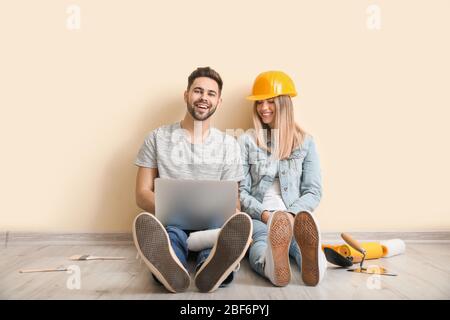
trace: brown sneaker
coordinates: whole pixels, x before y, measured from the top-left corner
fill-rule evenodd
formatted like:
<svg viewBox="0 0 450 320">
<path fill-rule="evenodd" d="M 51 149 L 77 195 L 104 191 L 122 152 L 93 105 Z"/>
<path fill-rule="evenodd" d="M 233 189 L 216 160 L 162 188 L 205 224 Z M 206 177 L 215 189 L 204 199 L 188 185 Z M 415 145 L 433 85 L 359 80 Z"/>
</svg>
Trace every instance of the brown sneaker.
<svg viewBox="0 0 450 320">
<path fill-rule="evenodd" d="M 151 214 L 144 212 L 136 217 L 133 224 L 133 237 L 135 245 L 141 257 L 149 268 L 152 273 L 164 286 L 168 290 L 174 293 L 186 291 L 190 284 L 190 275 L 179 260 L 172 248 L 170 242 L 168 235 L 163 225 Z"/>
<path fill-rule="evenodd" d="M 268 221 L 268 234 L 265 265 L 264 268 L 264 273 L 275 286 L 285 286 L 289 284 L 291 277 L 291 273 L 289 255 L 289 250 L 292 237 L 292 227 L 288 215 L 289 213 L 278 211 L 271 215 Z"/>
<path fill-rule="evenodd" d="M 202 292 L 211 292 L 217 289 L 220 285 L 237 266 L 244 256 L 251 242 L 252 228 L 252 222 L 248 215 L 243 213 L 237 213 L 228 219 L 223 226 L 209 256 L 197 272 L 195 278 L 195 283 L 198 289 Z"/>
<path fill-rule="evenodd" d="M 294 222 L 294 235 L 301 253 L 301 272 L 304 283 L 309 286 L 316 286 L 323 278 L 325 274 L 327 266 L 326 259 L 321 249 L 321 242 L 318 224 L 313 215 L 308 212 L 301 212 L 296 215 Z"/>
</svg>

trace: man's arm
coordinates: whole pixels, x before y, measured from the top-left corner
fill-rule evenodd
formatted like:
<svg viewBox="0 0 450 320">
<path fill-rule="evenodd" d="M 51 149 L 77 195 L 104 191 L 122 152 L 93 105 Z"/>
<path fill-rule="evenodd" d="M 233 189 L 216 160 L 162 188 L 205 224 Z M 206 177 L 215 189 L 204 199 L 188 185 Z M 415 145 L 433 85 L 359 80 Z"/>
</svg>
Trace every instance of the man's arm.
<svg viewBox="0 0 450 320">
<path fill-rule="evenodd" d="M 155 214 L 155 206 L 154 183 L 154 179 L 158 176 L 158 172 L 157 168 L 151 168 L 139 167 L 137 174 L 135 196 L 136 194 L 136 203 L 140 208 L 149 213 Z"/>
<path fill-rule="evenodd" d="M 239 181 L 238 184 L 238 194 L 236 208 L 236 213 L 242 212 L 241 211 L 240 199 L 239 192 Z"/>
</svg>

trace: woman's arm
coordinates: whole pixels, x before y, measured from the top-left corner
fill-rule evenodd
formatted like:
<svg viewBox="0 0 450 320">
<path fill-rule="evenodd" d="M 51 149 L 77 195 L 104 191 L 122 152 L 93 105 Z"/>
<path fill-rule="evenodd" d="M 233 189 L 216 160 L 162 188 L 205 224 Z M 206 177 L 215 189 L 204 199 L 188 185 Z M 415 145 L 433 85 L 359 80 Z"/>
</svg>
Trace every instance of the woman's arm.
<svg viewBox="0 0 450 320">
<path fill-rule="evenodd" d="M 300 197 L 289 207 L 287 211 L 296 214 L 303 211 L 313 212 L 319 204 L 322 196 L 322 187 L 320 163 L 314 140 L 311 140 L 308 152 L 303 163 L 303 171 L 300 186 Z"/>
<path fill-rule="evenodd" d="M 254 219 L 261 220 L 261 216 L 264 210 L 261 202 L 251 195 L 252 178 L 250 173 L 249 152 L 248 144 L 246 142 L 246 136 L 242 135 L 238 140 L 241 150 L 241 155 L 244 178 L 240 182 L 239 187 L 239 191 L 240 199 L 242 210 L 248 214 Z"/>
</svg>

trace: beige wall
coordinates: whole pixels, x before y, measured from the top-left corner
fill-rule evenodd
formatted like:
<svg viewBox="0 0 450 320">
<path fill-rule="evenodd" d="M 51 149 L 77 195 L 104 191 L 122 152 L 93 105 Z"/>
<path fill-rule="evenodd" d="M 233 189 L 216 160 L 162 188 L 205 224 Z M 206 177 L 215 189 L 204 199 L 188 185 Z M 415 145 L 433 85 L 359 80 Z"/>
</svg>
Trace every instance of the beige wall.
<svg viewBox="0 0 450 320">
<path fill-rule="evenodd" d="M 218 128 L 248 128 L 250 124 L 250 104 L 244 99 L 257 73 L 270 69 L 281 69 L 291 74 L 301 94 L 294 100 L 299 123 L 315 136 L 320 153 L 324 180 L 324 198 L 317 211 L 323 231 L 362 230 L 384 231 L 401 230 L 405 231 L 450 229 L 450 156 L 449 145 L 450 129 L 449 60 L 450 0 L 347 1 L 236 1 L 60 1 L 30 1 L 2 1 L 0 13 L 0 137 L 1 141 L 0 192 L 0 230 L 20 231 L 129 232 L 132 219 L 139 211 L 134 202 L 135 156 L 147 132 L 163 124 L 181 120 L 185 110 L 182 96 L 188 74 L 196 67 L 208 65 L 219 71 L 224 79 L 223 106 L 216 114 L 214 122 Z M 81 7 L 81 29 L 73 32 L 66 28 L 66 7 L 73 2 Z M 381 30 L 368 30 L 366 9 L 371 4 L 378 4 L 381 9 Z"/>
</svg>

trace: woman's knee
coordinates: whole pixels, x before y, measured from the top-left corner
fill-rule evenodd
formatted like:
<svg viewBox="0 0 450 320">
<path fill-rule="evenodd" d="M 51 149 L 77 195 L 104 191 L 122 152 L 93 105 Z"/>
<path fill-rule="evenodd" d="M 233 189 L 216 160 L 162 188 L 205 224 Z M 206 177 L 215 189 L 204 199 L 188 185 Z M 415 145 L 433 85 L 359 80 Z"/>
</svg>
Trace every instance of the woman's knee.
<svg viewBox="0 0 450 320">
<path fill-rule="evenodd" d="M 259 220 L 254 219 L 252 220 L 253 224 L 253 232 L 252 237 L 254 242 L 262 240 L 266 240 L 267 236 L 267 225 L 261 221 Z"/>
</svg>

